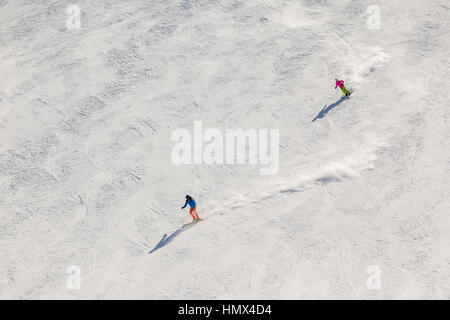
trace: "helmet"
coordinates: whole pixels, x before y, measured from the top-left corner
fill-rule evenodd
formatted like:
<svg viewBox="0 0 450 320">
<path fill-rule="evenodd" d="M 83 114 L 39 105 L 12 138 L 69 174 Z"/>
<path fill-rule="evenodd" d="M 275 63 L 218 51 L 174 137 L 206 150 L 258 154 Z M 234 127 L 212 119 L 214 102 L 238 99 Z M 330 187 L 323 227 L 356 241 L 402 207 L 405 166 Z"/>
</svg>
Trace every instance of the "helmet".
<svg viewBox="0 0 450 320">
<path fill-rule="evenodd" d="M 188 195 L 186 195 L 185 198 L 190 198 L 190 196 Z"/>
</svg>

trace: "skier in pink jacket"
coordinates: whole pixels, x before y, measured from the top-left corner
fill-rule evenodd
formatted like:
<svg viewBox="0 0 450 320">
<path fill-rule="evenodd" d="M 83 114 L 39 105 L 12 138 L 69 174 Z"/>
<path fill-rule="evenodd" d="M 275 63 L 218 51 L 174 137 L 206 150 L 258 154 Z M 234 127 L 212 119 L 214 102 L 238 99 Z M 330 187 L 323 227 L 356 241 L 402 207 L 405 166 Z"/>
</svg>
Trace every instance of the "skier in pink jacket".
<svg viewBox="0 0 450 320">
<path fill-rule="evenodd" d="M 350 92 L 346 89 L 344 85 L 344 81 L 342 80 L 338 80 L 336 77 L 335 79 L 336 83 L 335 90 L 337 87 L 341 87 L 340 88 L 345 95 L 346 96 L 350 96 L 351 94 L 351 92 Z"/>
</svg>

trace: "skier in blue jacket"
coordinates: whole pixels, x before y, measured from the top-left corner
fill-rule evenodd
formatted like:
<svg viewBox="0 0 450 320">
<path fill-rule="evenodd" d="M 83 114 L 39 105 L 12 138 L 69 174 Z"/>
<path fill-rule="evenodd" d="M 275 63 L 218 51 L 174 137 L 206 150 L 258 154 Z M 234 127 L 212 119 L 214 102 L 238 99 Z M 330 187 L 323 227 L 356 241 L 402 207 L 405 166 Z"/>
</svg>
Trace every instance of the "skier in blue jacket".
<svg viewBox="0 0 450 320">
<path fill-rule="evenodd" d="M 188 204 L 190 206 L 190 210 L 189 212 L 193 219 L 193 221 L 199 221 L 200 219 L 196 210 L 196 203 L 194 199 L 191 196 L 187 195 L 185 196 L 186 200 L 185 205 L 180 209 L 184 209 Z"/>
</svg>

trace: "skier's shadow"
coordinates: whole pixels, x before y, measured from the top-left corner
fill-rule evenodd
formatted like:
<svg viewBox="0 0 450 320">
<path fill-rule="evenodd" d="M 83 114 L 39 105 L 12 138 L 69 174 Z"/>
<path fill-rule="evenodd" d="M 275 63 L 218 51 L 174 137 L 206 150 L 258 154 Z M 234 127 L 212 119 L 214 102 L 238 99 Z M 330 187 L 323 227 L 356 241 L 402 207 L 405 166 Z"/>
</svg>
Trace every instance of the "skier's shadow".
<svg viewBox="0 0 450 320">
<path fill-rule="evenodd" d="M 160 241 L 149 253 L 150 254 L 163 247 L 170 243 L 176 237 L 194 225 L 195 224 L 188 224 L 182 226 L 171 234 L 171 235 L 164 234 L 161 240 Z"/>
<path fill-rule="evenodd" d="M 346 98 L 345 95 L 343 98 L 342 96 L 339 100 L 328 106 L 326 104 L 324 107 L 319 113 L 312 121 L 313 122 L 317 120 L 318 119 L 324 118 L 327 114 L 330 111 L 341 104 L 343 102 L 347 99 Z"/>
</svg>

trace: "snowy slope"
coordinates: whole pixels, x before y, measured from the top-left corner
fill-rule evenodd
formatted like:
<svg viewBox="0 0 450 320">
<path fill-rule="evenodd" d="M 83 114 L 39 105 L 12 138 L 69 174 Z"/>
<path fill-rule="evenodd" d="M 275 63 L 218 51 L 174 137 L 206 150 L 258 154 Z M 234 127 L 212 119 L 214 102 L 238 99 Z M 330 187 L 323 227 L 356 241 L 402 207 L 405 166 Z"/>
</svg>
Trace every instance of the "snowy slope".
<svg viewBox="0 0 450 320">
<path fill-rule="evenodd" d="M 450 298 L 450 189 L 449 95 L 450 3 L 446 0 L 414 1 L 376 0 L 381 13 L 380 30 L 368 28 L 370 1 L 181 0 L 77 1 L 81 10 L 80 29 L 71 30 L 66 27 L 68 1 L 0 1 L 0 257 L 0 298 L 15 299 L 198 299 L 357 299 Z M 262 176 L 257 165 L 175 165 L 171 160 L 173 131 L 182 127 L 192 132 L 195 121 L 202 121 L 205 128 L 225 129 L 280 128 L 280 169 L 276 175 Z M 182 228 L 190 219 L 188 213 L 180 210 L 186 193 L 195 196 L 203 222 Z M 67 289 L 67 267 L 81 266 L 81 290 Z M 343 78 L 354 93 L 349 101 L 339 101 L 341 95 L 334 87 L 334 77 Z M 370 265 L 381 269 L 381 288 L 371 291 L 367 284 Z"/>
</svg>

